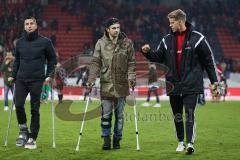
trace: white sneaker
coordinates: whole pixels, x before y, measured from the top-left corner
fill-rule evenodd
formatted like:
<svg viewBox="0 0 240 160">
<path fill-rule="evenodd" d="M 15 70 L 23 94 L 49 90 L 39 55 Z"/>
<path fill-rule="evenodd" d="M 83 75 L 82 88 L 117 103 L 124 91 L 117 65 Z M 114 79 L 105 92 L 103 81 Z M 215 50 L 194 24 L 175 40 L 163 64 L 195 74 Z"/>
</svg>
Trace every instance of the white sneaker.
<svg viewBox="0 0 240 160">
<path fill-rule="evenodd" d="M 153 107 L 159 107 L 157 108 L 161 107 L 161 104 L 160 103 L 156 103 Z"/>
<path fill-rule="evenodd" d="M 33 138 L 29 138 L 27 142 L 24 147 L 24 148 L 29 149 L 36 149 L 37 148 L 36 141 L 33 140 Z"/>
<path fill-rule="evenodd" d="M 146 102 L 141 105 L 144 107 L 149 107 L 150 105 L 150 103 Z"/>
<path fill-rule="evenodd" d="M 176 152 L 182 152 L 186 149 L 185 148 L 184 142 L 179 142 L 177 148 L 176 147 Z"/>
<path fill-rule="evenodd" d="M 194 148 L 192 143 L 188 143 L 187 146 L 186 150 L 186 154 L 190 154 L 189 155 L 193 153 L 194 152 Z"/>
<path fill-rule="evenodd" d="M 4 108 L 4 111 L 8 111 L 9 109 L 8 105 L 7 107 L 6 105 Z"/>
</svg>

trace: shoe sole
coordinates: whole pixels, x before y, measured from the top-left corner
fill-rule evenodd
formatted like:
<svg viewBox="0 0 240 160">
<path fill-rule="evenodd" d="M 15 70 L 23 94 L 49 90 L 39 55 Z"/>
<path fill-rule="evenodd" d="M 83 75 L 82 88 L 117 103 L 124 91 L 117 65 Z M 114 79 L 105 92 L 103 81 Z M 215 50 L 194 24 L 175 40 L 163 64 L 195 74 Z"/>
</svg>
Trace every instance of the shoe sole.
<svg viewBox="0 0 240 160">
<path fill-rule="evenodd" d="M 182 150 L 176 150 L 176 152 L 184 152 L 186 150 L 184 149 Z"/>
<path fill-rule="evenodd" d="M 17 147 L 24 147 L 26 145 L 24 144 L 16 144 Z"/>
<path fill-rule="evenodd" d="M 32 149 L 37 149 L 37 146 L 34 147 L 30 146 L 26 146 L 26 144 L 24 148 L 27 149 L 34 150 Z"/>
</svg>

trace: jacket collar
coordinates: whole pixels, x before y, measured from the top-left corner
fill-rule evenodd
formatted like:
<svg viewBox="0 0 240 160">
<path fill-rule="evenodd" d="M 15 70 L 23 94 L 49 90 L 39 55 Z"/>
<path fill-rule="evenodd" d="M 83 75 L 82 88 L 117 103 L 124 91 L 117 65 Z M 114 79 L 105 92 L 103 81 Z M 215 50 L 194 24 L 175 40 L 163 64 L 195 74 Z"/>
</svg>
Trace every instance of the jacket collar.
<svg viewBox="0 0 240 160">
<path fill-rule="evenodd" d="M 187 21 L 186 20 L 185 25 L 187 29 L 186 30 L 187 32 L 191 32 L 193 29 L 193 25 Z M 177 34 L 179 33 L 177 32 L 172 32 L 171 28 L 170 30 L 170 34 L 176 35 Z"/>
<path fill-rule="evenodd" d="M 39 32 L 38 34 L 38 29 L 37 29 L 33 32 L 29 33 L 24 30 L 24 38 L 28 41 L 32 41 L 38 38 Z"/>
<path fill-rule="evenodd" d="M 127 38 L 126 34 L 124 32 L 120 32 L 119 35 L 117 42 L 117 43 L 121 43 L 125 38 Z M 110 40 L 109 36 L 105 30 L 103 37 L 102 38 L 106 41 L 111 41 L 111 38 Z"/>
</svg>

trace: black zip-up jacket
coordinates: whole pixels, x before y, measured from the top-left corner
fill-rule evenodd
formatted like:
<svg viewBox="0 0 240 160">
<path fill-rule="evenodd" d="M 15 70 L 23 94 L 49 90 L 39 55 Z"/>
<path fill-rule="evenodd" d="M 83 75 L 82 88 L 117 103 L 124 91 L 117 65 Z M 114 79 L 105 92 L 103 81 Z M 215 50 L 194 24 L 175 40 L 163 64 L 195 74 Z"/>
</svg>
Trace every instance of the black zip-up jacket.
<svg viewBox="0 0 240 160">
<path fill-rule="evenodd" d="M 212 51 L 210 46 L 204 35 L 192 29 L 192 25 L 190 23 L 186 22 L 187 31 L 185 37 L 182 49 L 182 56 L 181 63 L 180 76 L 178 76 L 176 65 L 176 53 L 177 55 L 176 46 L 176 33 L 172 32 L 164 37 L 161 41 L 156 51 L 149 50 L 151 51 L 147 54 L 143 54 L 149 61 L 160 63 L 164 63 L 168 67 L 168 71 L 166 74 L 166 83 L 167 95 L 176 95 L 195 94 L 203 93 L 203 69 L 205 69 L 210 79 L 211 83 L 218 82 L 217 72 L 216 71 L 216 67 Z"/>
<path fill-rule="evenodd" d="M 24 31 L 24 36 L 18 40 L 16 44 L 15 55 L 15 61 L 13 67 L 13 78 L 15 79 L 27 81 L 43 80 L 47 77 L 51 77 L 54 72 L 54 69 L 57 62 L 56 57 L 55 51 L 52 44 L 51 40 L 38 34 L 37 30 L 33 32 L 29 34 L 28 35 L 26 31 Z M 45 65 L 47 61 L 47 71 L 45 75 Z"/>
</svg>

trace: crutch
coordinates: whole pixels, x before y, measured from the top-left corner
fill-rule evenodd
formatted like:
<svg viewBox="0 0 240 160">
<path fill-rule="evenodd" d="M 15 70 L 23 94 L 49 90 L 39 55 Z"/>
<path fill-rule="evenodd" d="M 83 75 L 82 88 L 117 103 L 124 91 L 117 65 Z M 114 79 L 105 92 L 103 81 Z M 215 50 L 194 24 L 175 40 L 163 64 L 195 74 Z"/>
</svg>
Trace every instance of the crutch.
<svg viewBox="0 0 240 160">
<path fill-rule="evenodd" d="M 7 147 L 8 143 L 8 137 L 11 124 L 12 114 L 14 106 L 15 100 L 14 102 L 15 98 L 15 86 L 13 86 L 13 90 L 12 95 L 13 93 L 13 98 L 10 111 L 8 121 L 8 126 L 5 138 L 5 141 L 4 146 Z"/>
<path fill-rule="evenodd" d="M 83 128 L 85 120 L 86 114 L 88 107 L 91 95 L 90 96 L 91 92 L 91 90 L 88 94 L 87 101 L 86 102 L 84 114 L 81 126 L 80 131 L 80 133 L 78 139 L 77 145 L 75 150 L 78 151 L 79 151 L 80 142 L 83 130 Z"/>
<path fill-rule="evenodd" d="M 51 82 L 51 105 L 52 119 L 52 147 L 55 148 L 56 148 L 55 139 L 55 121 L 54 117 L 55 113 L 54 104 L 54 93 L 53 86 L 53 82 Z"/>
<path fill-rule="evenodd" d="M 136 104 L 136 98 L 135 94 L 134 87 L 132 87 L 132 95 L 133 99 L 134 111 L 134 118 L 135 122 L 136 136 L 136 150 L 139 151 L 140 149 L 139 141 L 138 136 L 138 132 L 137 119 Z"/>
</svg>

